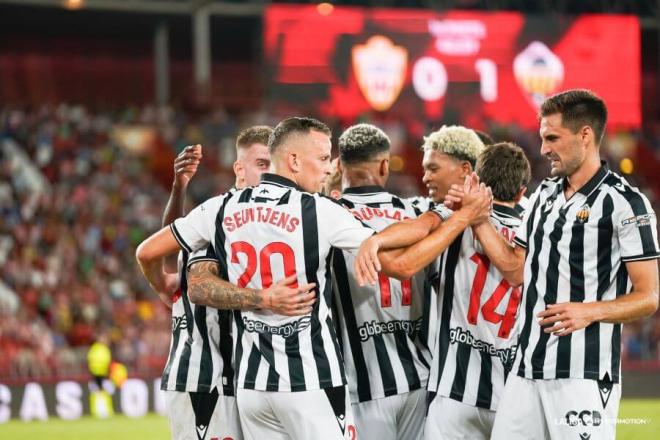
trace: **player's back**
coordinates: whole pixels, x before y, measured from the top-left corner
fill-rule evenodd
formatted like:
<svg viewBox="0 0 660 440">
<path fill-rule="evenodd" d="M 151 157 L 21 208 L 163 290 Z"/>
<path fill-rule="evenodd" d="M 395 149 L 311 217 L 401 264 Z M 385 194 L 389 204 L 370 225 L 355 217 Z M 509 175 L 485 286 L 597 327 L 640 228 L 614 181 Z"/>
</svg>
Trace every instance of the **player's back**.
<svg viewBox="0 0 660 440">
<path fill-rule="evenodd" d="M 292 275 L 298 275 L 296 284 L 317 283 L 317 300 L 310 315 L 292 317 L 278 315 L 268 311 L 246 311 L 236 314 L 237 326 L 237 338 L 236 361 L 239 387 L 268 391 L 297 391 L 317 389 L 345 384 L 345 375 L 330 310 L 331 290 L 329 267 L 331 246 L 357 247 L 362 240 L 370 235 L 371 231 L 361 225 L 343 208 L 325 197 L 304 192 L 289 180 L 275 175 L 267 174 L 260 185 L 239 191 L 232 197 L 226 199 L 218 212 L 215 241 L 229 281 L 243 287 L 258 289 L 268 288 L 275 282 Z"/>
<path fill-rule="evenodd" d="M 342 346 L 348 375 L 352 401 L 365 401 L 406 392 L 424 387 L 427 381 L 430 358 L 428 343 L 430 312 L 435 309 L 428 270 L 421 271 L 410 279 L 399 281 L 381 274 L 377 285 L 359 286 L 353 271 L 354 256 L 345 251 L 335 250 L 333 260 L 333 279 L 342 337 Z M 416 217 L 419 213 L 410 202 L 389 193 L 379 186 L 365 186 L 346 189 L 340 201 L 361 221 L 375 230 L 379 231 L 396 222 Z"/>
<path fill-rule="evenodd" d="M 470 228 L 467 228 L 443 254 L 438 289 L 438 314 L 440 321 L 440 328 L 429 381 L 429 390 L 468 404 L 489 409 L 495 409 L 514 356 L 517 342 L 516 318 L 521 296 L 520 288 L 511 286 L 490 262 Z M 519 210 L 495 203 L 490 221 L 509 242 L 513 240 L 516 229 L 521 221 Z"/>
</svg>

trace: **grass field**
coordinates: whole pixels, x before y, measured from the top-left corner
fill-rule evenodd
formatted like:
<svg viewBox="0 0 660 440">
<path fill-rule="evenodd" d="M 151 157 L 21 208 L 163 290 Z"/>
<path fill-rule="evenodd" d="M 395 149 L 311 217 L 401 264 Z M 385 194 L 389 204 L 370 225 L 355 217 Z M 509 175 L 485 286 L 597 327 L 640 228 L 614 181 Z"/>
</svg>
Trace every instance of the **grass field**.
<svg viewBox="0 0 660 440">
<path fill-rule="evenodd" d="M 126 439 L 157 440 L 169 438 L 169 427 L 165 418 L 157 415 L 150 415 L 144 418 L 132 419 L 120 416 L 105 420 L 98 420 L 87 417 L 76 421 L 68 421 L 57 419 L 52 419 L 47 422 L 27 422 L 13 421 L 0 425 L 0 440 L 31 440 L 35 439 L 56 440 L 122 440 Z M 617 434 L 617 440 L 655 440 L 660 438 L 660 399 L 650 400 L 628 400 L 622 401 L 619 416 L 624 422 L 619 424 Z M 644 420 L 645 424 L 632 424 L 632 420 Z"/>
</svg>

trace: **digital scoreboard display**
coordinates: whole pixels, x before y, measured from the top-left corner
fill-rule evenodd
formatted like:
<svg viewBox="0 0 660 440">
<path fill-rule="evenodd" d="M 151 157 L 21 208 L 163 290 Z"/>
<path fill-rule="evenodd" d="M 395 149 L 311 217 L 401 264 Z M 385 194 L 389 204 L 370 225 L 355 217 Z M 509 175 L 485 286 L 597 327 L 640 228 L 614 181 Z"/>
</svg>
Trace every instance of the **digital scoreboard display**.
<svg viewBox="0 0 660 440">
<path fill-rule="evenodd" d="M 640 84 L 640 31 L 637 17 L 621 15 L 586 15 L 574 17 L 528 16 L 513 12 L 484 12 L 450 11 L 441 13 L 424 10 L 338 7 L 322 9 L 312 5 L 272 5 L 265 10 L 264 43 L 268 97 L 270 102 L 341 119 L 349 122 L 369 113 L 385 113 L 407 121 L 459 122 L 475 128 L 483 127 L 486 120 L 536 130 L 538 105 L 549 95 L 572 88 L 587 88 L 601 96 L 609 106 L 609 127 L 635 128 L 641 125 Z"/>
</svg>

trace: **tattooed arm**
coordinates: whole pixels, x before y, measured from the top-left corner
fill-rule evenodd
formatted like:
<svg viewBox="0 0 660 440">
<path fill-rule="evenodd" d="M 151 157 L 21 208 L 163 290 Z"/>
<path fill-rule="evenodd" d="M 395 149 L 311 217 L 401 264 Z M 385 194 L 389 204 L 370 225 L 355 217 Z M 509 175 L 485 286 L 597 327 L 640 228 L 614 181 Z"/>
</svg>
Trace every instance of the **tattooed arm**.
<svg viewBox="0 0 660 440">
<path fill-rule="evenodd" d="M 316 299 L 315 287 L 314 283 L 293 287 L 287 287 L 296 282 L 296 275 L 281 280 L 266 289 L 241 288 L 220 278 L 218 263 L 210 261 L 201 261 L 191 265 L 188 269 L 188 295 L 192 303 L 222 309 L 245 310 L 270 310 L 278 314 L 292 316 L 309 314 Z"/>
</svg>

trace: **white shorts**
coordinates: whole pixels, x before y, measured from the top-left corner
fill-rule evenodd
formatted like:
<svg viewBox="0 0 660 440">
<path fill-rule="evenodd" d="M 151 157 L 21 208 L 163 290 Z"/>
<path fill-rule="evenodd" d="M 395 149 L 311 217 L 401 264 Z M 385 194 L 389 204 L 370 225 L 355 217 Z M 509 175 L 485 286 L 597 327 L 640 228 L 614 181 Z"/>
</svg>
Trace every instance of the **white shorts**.
<svg viewBox="0 0 660 440">
<path fill-rule="evenodd" d="M 490 439 L 495 417 L 495 411 L 466 404 L 444 396 L 437 395 L 430 403 L 424 430 L 425 439 L 460 440 L 466 439 L 483 440 Z"/>
<path fill-rule="evenodd" d="M 396 440 L 400 439 L 417 440 L 422 438 L 423 427 L 426 408 L 427 393 L 426 389 L 419 389 L 405 393 L 352 404 L 357 430 L 361 440 Z"/>
<path fill-rule="evenodd" d="M 589 379 L 555 379 L 543 380 L 526 379 L 512 374 L 508 378 L 496 415 L 492 438 L 496 440 L 533 439 L 560 439 L 591 440 L 614 439 L 616 434 L 616 421 L 621 393 L 620 384 Z"/>
<path fill-rule="evenodd" d="M 202 440 L 216 438 L 224 440 L 242 440 L 243 436 L 235 397 L 231 396 L 218 395 L 217 388 L 210 393 L 166 391 L 165 395 L 167 411 L 173 440 Z"/>
<path fill-rule="evenodd" d="M 313 439 L 334 440 L 356 440 L 357 436 L 347 386 L 341 386 L 319 390 L 292 392 L 275 392 L 237 389 L 237 400 L 245 439 L 266 440 L 291 439 L 308 440 Z"/>
</svg>

